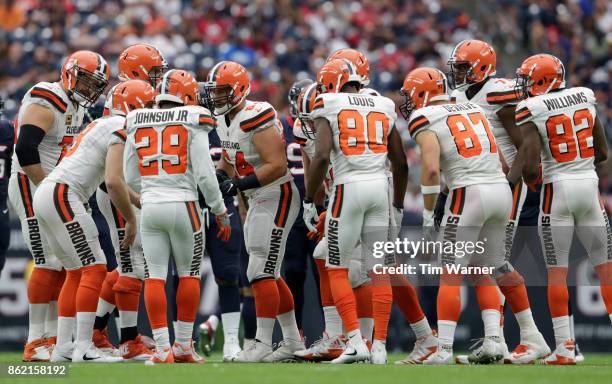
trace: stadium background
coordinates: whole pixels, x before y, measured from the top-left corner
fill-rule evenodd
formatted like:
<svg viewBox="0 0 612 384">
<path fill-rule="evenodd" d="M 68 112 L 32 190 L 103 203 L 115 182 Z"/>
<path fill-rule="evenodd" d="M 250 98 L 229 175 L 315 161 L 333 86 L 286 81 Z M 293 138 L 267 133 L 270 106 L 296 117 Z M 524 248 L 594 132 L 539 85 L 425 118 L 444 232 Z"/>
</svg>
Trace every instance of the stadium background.
<svg viewBox="0 0 612 384">
<path fill-rule="evenodd" d="M 227 59 L 241 62 L 248 67 L 252 77 L 252 99 L 270 101 L 282 115 L 287 113 L 287 90 L 294 80 L 312 76 L 331 51 L 348 46 L 362 49 L 370 60 L 372 87 L 398 101 L 397 92 L 406 73 L 417 66 L 428 65 L 443 69 L 453 46 L 462 39 L 475 37 L 492 42 L 498 54 L 498 76 L 513 77 L 513 72 L 522 59 L 534 52 L 550 52 L 561 58 L 566 66 L 569 84 L 594 88 L 598 102 L 598 115 L 605 127 L 608 139 L 612 138 L 612 94 L 609 86 L 612 73 L 612 3 L 605 0 L 530 1 L 524 0 L 476 1 L 414 0 L 407 1 L 375 0 L 366 1 L 270 0 L 242 1 L 116 0 L 0 0 L 0 94 L 6 101 L 5 117 L 12 119 L 25 92 L 38 81 L 56 81 L 62 61 L 67 53 L 80 49 L 90 49 L 101 53 L 115 69 L 117 56 L 123 48 L 136 42 L 145 42 L 157 46 L 165 55 L 171 66 L 191 70 L 201 80 L 216 61 Z M 13 222 L 12 241 L 6 266 L 0 279 L 0 350 L 19 350 L 27 332 L 27 313 L 26 278 L 29 258 L 17 222 Z M 597 288 L 591 287 L 593 277 L 587 268 L 578 268 L 578 286 L 571 289 L 576 319 L 576 336 L 583 350 L 609 350 L 612 334 Z M 398 126 L 403 135 L 411 169 L 409 189 L 405 201 L 407 224 L 418 224 L 422 205 L 419 193 L 419 162 L 414 143 L 409 140 L 403 119 L 398 119 Z M 481 321 L 473 295 L 468 297 L 468 310 L 464 312 L 457 333 L 457 350 L 466 349 L 470 338 L 481 336 Z M 306 337 L 312 342 L 320 331 L 322 322 L 316 303 L 315 286 L 309 276 L 304 320 Z M 530 297 L 537 323 L 550 341 L 552 333 L 545 292 L 540 288 L 530 288 Z M 400 316 L 392 316 L 389 349 L 411 347 L 412 334 Z M 214 312 L 216 303 L 214 281 L 206 279 L 201 314 Z M 421 295 L 433 326 L 435 322 L 432 312 L 435 302 L 433 293 L 423 289 Z M 519 337 L 513 320 L 508 320 L 509 344 L 514 345 Z M 602 182 L 608 207 L 612 205 L 611 187 L 607 176 Z M 91 113 L 94 117 L 101 109 L 101 100 Z"/>
</svg>

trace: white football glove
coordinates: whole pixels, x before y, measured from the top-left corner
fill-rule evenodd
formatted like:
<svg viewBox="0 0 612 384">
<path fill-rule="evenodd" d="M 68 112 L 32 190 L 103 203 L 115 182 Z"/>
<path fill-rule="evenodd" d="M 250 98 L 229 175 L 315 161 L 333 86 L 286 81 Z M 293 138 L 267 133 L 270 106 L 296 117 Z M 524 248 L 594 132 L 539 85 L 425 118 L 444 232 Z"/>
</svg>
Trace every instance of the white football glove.
<svg viewBox="0 0 612 384">
<path fill-rule="evenodd" d="M 316 208 L 315 204 L 312 202 L 307 202 L 305 199 L 303 202 L 303 219 L 309 231 L 313 232 L 317 232 L 316 225 L 319 220 L 319 215 Z"/>
</svg>

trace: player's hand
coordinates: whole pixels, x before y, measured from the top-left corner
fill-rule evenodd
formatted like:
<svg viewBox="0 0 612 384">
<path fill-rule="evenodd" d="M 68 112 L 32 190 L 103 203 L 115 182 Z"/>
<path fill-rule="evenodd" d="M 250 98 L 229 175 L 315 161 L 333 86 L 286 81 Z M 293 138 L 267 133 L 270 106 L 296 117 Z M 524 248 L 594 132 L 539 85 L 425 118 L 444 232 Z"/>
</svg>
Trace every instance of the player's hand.
<svg viewBox="0 0 612 384">
<path fill-rule="evenodd" d="M 312 231 L 308 232 L 307 237 L 311 240 L 315 240 L 317 243 L 323 238 L 324 234 L 326 215 L 326 211 L 324 211 L 320 213 L 318 217 L 318 221 L 315 227 L 317 231 Z"/>
<path fill-rule="evenodd" d="M 228 178 L 224 180 L 219 184 L 219 187 L 222 193 L 223 197 L 227 197 L 230 196 L 232 197 L 237 195 L 238 191 L 236 180 L 229 178 Z"/>
<path fill-rule="evenodd" d="M 231 234 L 231 227 L 230 216 L 226 211 L 219 215 L 215 215 L 216 222 L 219 229 L 217 233 L 217 238 L 225 242 L 229 241 Z"/>
<path fill-rule="evenodd" d="M 543 183 L 542 174 L 542 167 L 541 163 L 538 167 L 538 174 L 537 178 L 530 182 L 526 182 L 526 184 L 530 190 L 534 192 L 537 191 L 537 185 Z"/>
<path fill-rule="evenodd" d="M 125 231 L 125 236 L 120 245 L 121 250 L 122 249 L 126 249 L 130 247 L 133 243 L 135 239 L 137 232 L 138 228 L 137 227 L 137 223 L 135 219 L 126 222 Z"/>
<path fill-rule="evenodd" d="M 217 170 L 216 171 L 216 177 L 219 184 L 219 185 L 226 180 L 230 178 L 226 172 L 223 170 L 219 169 Z"/>
<path fill-rule="evenodd" d="M 439 231 L 444 214 L 444 209 L 448 195 L 447 193 L 443 192 L 438 194 L 434 210 L 433 221 L 433 226 L 436 231 Z"/>
<path fill-rule="evenodd" d="M 311 201 L 307 201 L 306 198 L 303 202 L 303 219 L 309 231 L 318 233 L 316 225 L 319 221 L 319 218 L 315 204 Z"/>
</svg>

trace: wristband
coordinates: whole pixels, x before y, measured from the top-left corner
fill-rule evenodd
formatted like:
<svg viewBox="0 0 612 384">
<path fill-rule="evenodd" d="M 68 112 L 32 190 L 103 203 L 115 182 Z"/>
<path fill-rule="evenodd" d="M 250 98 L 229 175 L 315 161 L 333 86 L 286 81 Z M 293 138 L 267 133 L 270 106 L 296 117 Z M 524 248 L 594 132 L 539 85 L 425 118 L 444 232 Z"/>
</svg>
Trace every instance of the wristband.
<svg viewBox="0 0 612 384">
<path fill-rule="evenodd" d="M 242 191 L 255 188 L 262 186 L 261 185 L 255 173 L 253 173 L 243 178 L 236 180 L 236 187 L 241 191 Z"/>
<path fill-rule="evenodd" d="M 428 194 L 436 194 L 440 193 L 441 187 L 440 189 L 440 185 L 430 185 L 432 186 L 421 185 L 421 192 L 423 195 Z"/>
</svg>

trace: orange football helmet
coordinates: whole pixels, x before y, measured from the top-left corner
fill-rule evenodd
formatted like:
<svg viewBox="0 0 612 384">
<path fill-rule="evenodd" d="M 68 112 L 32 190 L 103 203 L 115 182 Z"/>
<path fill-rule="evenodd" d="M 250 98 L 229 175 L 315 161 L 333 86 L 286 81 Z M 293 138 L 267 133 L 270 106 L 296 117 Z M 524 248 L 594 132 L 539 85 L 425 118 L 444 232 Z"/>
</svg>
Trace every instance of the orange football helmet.
<svg viewBox="0 0 612 384">
<path fill-rule="evenodd" d="M 198 85 L 193 75 L 185 70 L 173 69 L 165 73 L 157 86 L 157 94 L 154 101 L 158 104 L 161 102 L 166 101 L 184 105 L 197 105 L 198 100 L 197 96 L 198 92 Z"/>
<path fill-rule="evenodd" d="M 204 91 L 203 104 L 215 115 L 223 115 L 230 111 L 243 102 L 250 92 L 250 79 L 247 71 L 245 67 L 237 62 L 229 61 L 221 61 L 211 69 L 204 84 Z"/>
<path fill-rule="evenodd" d="M 356 82 L 360 84 L 361 78 L 358 74 L 355 65 L 345 59 L 334 59 L 325 63 L 318 71 L 317 78 L 318 89 L 319 93 L 338 93 L 344 85 L 350 82 Z"/>
<path fill-rule="evenodd" d="M 412 71 L 406 76 L 399 94 L 405 97 L 405 101 L 399 108 L 404 118 L 408 119 L 413 110 L 428 106 L 430 102 L 435 101 L 449 100 L 447 89 L 447 79 L 443 72 L 435 68 L 421 67 Z"/>
<path fill-rule="evenodd" d="M 83 50 L 72 53 L 67 59 L 62 66 L 61 73 L 61 84 L 66 91 L 70 98 L 85 108 L 89 108 L 96 102 L 107 86 L 110 76 L 110 69 L 105 59 L 100 55 L 91 51 Z"/>
<path fill-rule="evenodd" d="M 297 114 L 301 124 L 302 131 L 307 138 L 314 140 L 316 132 L 314 126 L 314 122 L 310 114 L 314 108 L 315 100 L 318 95 L 317 84 L 313 83 L 302 89 L 297 99 Z"/>
<path fill-rule="evenodd" d="M 538 54 L 525 59 L 516 72 L 516 84 L 515 89 L 518 98 L 523 99 L 533 96 L 545 94 L 553 90 L 561 89 L 565 88 L 565 69 L 561 60 L 554 56 L 549 54 Z"/>
<path fill-rule="evenodd" d="M 119 55 L 118 62 L 118 68 L 119 72 L 118 77 L 121 81 L 126 81 L 132 79 L 137 79 L 149 82 L 155 88 L 158 81 L 167 69 L 168 65 L 162 53 L 156 48 L 147 44 L 140 43 L 129 46 Z"/>
<path fill-rule="evenodd" d="M 112 94 L 112 100 L 111 115 L 126 115 L 132 110 L 137 109 L 151 107 L 155 101 L 156 91 L 148 82 L 140 80 L 129 80 L 120 83 L 113 87 Z"/>
<path fill-rule="evenodd" d="M 328 57 L 327 61 L 335 59 L 345 59 L 349 61 L 354 64 L 361 79 L 360 83 L 363 87 L 369 85 L 370 79 L 370 71 L 369 62 L 365 55 L 360 51 L 354 49 L 348 48 L 343 48 L 345 49 L 340 49 L 334 52 Z"/>
<path fill-rule="evenodd" d="M 449 60 L 447 63 L 451 69 L 449 77 L 452 88 L 463 90 L 472 84 L 478 83 L 496 74 L 496 54 L 492 46 L 483 41 L 477 40 L 464 40 L 457 45 L 452 52 Z"/>
</svg>

